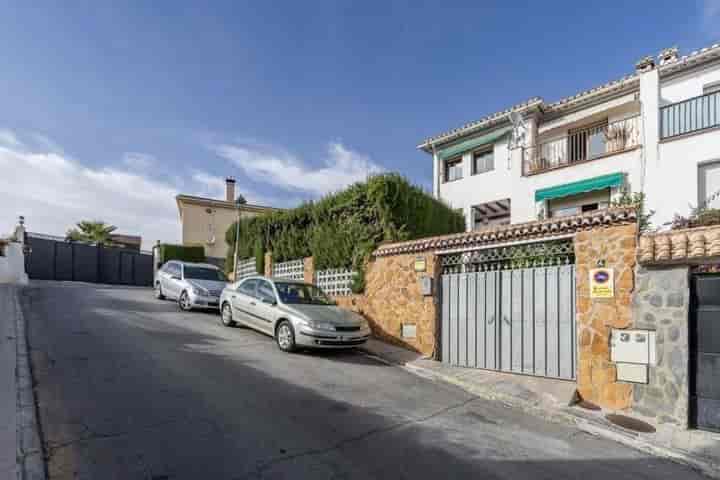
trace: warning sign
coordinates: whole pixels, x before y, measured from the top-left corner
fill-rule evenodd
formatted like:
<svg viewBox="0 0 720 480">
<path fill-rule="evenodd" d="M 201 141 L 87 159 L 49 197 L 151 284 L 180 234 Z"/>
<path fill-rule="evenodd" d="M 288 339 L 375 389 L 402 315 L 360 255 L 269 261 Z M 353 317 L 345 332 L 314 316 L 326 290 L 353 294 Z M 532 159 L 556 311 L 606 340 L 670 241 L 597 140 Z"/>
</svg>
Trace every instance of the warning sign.
<svg viewBox="0 0 720 480">
<path fill-rule="evenodd" d="M 614 273 L 613 269 L 601 268 L 591 269 L 589 273 L 590 279 L 590 294 L 591 298 L 610 298 L 614 297 Z"/>
</svg>

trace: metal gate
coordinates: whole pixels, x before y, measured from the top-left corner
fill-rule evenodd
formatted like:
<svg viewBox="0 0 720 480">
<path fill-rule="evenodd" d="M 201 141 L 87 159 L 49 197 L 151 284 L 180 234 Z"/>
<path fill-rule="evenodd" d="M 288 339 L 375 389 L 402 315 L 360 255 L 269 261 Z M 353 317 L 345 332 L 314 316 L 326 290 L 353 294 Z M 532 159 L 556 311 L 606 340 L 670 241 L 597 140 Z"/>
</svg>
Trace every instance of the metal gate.
<svg viewBox="0 0 720 480">
<path fill-rule="evenodd" d="M 28 233 L 27 242 L 31 251 L 26 257 L 26 270 L 30 279 L 75 281 L 143 286 L 153 286 L 153 259 L 151 254 L 117 248 L 74 242 L 67 242 L 63 239 L 34 233 Z"/>
<path fill-rule="evenodd" d="M 496 254 L 488 270 L 483 271 L 452 273 L 452 268 L 446 268 L 442 278 L 441 359 L 446 363 L 459 366 L 494 370 L 571 380 L 576 377 L 575 267 L 572 263 L 571 246 L 552 246 L 555 252 L 564 255 L 562 261 L 556 254 L 548 261 L 547 250 L 541 261 L 524 258 L 524 264 L 557 263 L 552 265 L 502 269 L 512 264 L 500 264 Z M 475 269 L 485 268 L 484 264 L 476 264 Z M 467 270 L 466 265 L 455 270 Z"/>
<path fill-rule="evenodd" d="M 692 422 L 697 428 L 720 432 L 720 275 L 697 275 L 693 277 L 693 303 L 690 336 L 691 361 L 690 392 Z"/>
</svg>

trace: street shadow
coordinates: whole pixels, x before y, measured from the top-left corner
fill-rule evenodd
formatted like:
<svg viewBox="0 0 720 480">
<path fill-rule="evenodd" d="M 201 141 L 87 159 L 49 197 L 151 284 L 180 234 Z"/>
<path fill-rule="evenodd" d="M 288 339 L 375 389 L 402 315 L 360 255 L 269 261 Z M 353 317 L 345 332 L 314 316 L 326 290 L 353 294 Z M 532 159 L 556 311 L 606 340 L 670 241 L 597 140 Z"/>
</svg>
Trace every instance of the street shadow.
<svg viewBox="0 0 720 480">
<path fill-rule="evenodd" d="M 320 369 L 323 359 L 344 363 L 352 352 L 316 352 L 295 356 L 266 349 L 250 352 L 252 363 L 217 355 L 218 337 L 198 333 L 180 324 L 162 334 L 150 334 L 112 315 L 93 312 L 99 307 L 106 312 L 112 299 L 69 295 L 44 288 L 23 296 L 34 368 L 42 356 L 56 358 L 55 364 L 36 369 L 38 405 L 48 459 L 50 478 L 125 479 L 429 479 L 636 479 L 659 480 L 703 478 L 685 467 L 633 451 L 626 447 L 586 435 L 573 427 L 551 423 L 492 401 L 479 399 L 455 387 L 431 382 L 394 368 L 367 370 L 363 363 L 347 362 L 346 369 Z M 73 314 L 56 323 L 51 315 L 61 298 Z M 88 336 L 69 333 L 87 330 Z"/>
</svg>

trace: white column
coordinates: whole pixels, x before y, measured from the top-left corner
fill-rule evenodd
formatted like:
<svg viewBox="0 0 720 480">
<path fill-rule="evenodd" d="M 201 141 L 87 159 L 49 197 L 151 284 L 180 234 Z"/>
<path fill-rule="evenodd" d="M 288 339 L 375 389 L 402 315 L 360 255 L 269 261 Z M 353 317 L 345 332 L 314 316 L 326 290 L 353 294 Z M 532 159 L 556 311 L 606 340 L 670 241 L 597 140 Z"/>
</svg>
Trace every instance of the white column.
<svg viewBox="0 0 720 480">
<path fill-rule="evenodd" d="M 662 196 L 663 184 L 661 175 L 661 160 L 659 156 L 659 119 L 660 97 L 659 75 L 657 69 L 653 68 L 640 74 L 640 92 L 642 132 L 641 140 L 643 144 L 641 152 L 640 173 L 640 185 L 631 185 L 632 191 L 644 191 L 646 195 L 646 209 L 661 210 L 662 206 Z"/>
</svg>

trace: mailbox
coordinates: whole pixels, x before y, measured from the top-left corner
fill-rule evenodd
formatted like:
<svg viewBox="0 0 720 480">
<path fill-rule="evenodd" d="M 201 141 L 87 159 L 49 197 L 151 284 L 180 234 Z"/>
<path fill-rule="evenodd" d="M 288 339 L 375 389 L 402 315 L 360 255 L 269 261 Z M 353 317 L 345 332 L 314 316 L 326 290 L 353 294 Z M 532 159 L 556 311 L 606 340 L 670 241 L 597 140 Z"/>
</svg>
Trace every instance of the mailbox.
<svg viewBox="0 0 720 480">
<path fill-rule="evenodd" d="M 656 343 L 655 339 L 656 335 L 656 331 L 632 329 L 634 330 L 617 329 L 613 329 L 611 335 L 611 362 L 649 365 L 654 365 L 656 360 Z"/>
<path fill-rule="evenodd" d="M 433 282 L 431 276 L 421 276 L 419 282 L 420 280 L 420 287 L 422 296 L 429 296 L 433 294 L 433 290 L 432 285 Z"/>
</svg>

